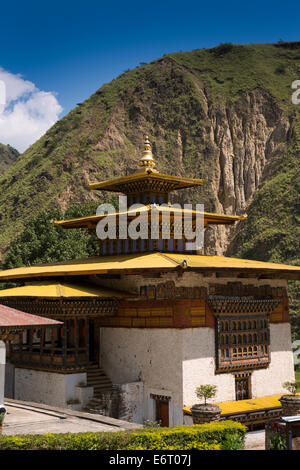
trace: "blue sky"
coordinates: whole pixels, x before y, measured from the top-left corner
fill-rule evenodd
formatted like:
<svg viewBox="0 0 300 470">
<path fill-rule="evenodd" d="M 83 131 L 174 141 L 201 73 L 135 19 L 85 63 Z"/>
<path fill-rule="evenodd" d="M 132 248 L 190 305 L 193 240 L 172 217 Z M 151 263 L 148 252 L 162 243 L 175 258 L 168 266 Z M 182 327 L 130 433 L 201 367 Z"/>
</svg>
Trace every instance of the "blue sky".
<svg viewBox="0 0 300 470">
<path fill-rule="evenodd" d="M 148 62 L 157 58 L 166 53 L 214 46 L 222 42 L 250 43 L 276 42 L 281 38 L 285 40 L 300 40 L 299 27 L 300 4 L 289 0 L 281 3 L 266 1 L 214 1 L 174 0 L 145 2 L 139 1 L 115 2 L 63 0 L 21 2 L 17 0 L 0 6 L 0 25 L 1 53 L 0 67 L 12 74 L 18 74 L 35 85 L 36 89 L 54 93 L 61 108 L 58 112 L 60 118 L 79 102 L 87 98 L 104 83 L 108 82 L 128 68 L 133 68 L 141 62 Z"/>
</svg>

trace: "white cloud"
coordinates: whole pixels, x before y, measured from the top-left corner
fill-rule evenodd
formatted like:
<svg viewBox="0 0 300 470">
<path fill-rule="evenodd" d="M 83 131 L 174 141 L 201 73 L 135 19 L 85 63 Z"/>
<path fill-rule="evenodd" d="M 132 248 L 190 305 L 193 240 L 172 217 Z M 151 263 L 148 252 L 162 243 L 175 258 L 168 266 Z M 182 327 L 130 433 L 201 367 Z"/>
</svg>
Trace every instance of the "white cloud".
<svg viewBox="0 0 300 470">
<path fill-rule="evenodd" d="M 23 79 L 21 75 L 8 72 L 0 67 L 0 82 L 5 82 L 6 102 L 3 110 L 0 115 L 0 143 L 9 144 L 22 152 L 43 135 L 58 119 L 62 109 L 54 93 L 39 90 L 32 82 Z"/>
</svg>

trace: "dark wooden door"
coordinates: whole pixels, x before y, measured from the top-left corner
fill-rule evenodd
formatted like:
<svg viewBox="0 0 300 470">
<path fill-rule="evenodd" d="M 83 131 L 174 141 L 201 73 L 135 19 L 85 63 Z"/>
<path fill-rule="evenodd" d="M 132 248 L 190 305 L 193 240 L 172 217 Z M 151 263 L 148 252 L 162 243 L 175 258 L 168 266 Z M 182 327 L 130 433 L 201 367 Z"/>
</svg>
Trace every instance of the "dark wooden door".
<svg viewBox="0 0 300 470">
<path fill-rule="evenodd" d="M 157 410 L 157 421 L 161 422 L 160 423 L 161 427 L 169 427 L 169 403 L 170 402 L 166 401 L 157 400 L 156 404 Z"/>
</svg>

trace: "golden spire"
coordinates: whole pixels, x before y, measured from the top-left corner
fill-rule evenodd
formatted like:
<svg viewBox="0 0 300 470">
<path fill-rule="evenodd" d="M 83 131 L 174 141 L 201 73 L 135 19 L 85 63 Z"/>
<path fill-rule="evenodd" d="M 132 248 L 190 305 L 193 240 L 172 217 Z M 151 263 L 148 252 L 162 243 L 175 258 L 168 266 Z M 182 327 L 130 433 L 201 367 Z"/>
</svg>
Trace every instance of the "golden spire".
<svg viewBox="0 0 300 470">
<path fill-rule="evenodd" d="M 145 136 L 144 149 L 142 156 L 139 162 L 140 172 L 159 172 L 154 168 L 156 164 L 153 157 L 151 146 L 148 136 Z"/>
</svg>

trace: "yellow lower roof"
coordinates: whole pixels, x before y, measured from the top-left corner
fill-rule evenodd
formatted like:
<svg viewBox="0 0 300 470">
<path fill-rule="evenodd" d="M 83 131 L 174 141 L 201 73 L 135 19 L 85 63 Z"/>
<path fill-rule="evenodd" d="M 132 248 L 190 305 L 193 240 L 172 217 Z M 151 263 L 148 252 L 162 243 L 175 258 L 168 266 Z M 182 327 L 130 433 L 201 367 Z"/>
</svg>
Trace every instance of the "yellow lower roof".
<svg viewBox="0 0 300 470">
<path fill-rule="evenodd" d="M 239 414 L 254 411 L 269 410 L 267 409 L 281 408 L 281 404 L 279 400 L 284 394 L 280 394 L 276 395 L 267 396 L 259 398 L 242 400 L 221 402 L 216 404 L 222 409 L 221 416 Z M 184 413 L 191 415 L 191 406 L 183 408 Z M 297 395 L 300 395 L 298 392 Z"/>
<path fill-rule="evenodd" d="M 13 297 L 33 297 L 54 298 L 58 298 L 62 297 L 67 298 L 87 297 L 102 298 L 126 298 L 131 296 L 129 294 L 109 289 L 99 287 L 95 285 L 61 283 L 49 282 L 32 283 L 19 287 L 0 290 L 0 298 Z"/>
<path fill-rule="evenodd" d="M 85 275 L 106 274 L 119 274 L 125 272 L 136 272 L 146 270 L 172 270 L 180 268 L 183 264 L 188 269 L 204 271 L 222 271 L 230 270 L 246 272 L 257 272 L 261 274 L 269 274 L 278 276 L 278 278 L 292 278 L 298 280 L 300 279 L 300 267 L 274 263 L 218 256 L 209 256 L 167 253 L 154 252 L 154 253 L 111 256 L 101 256 L 93 258 L 80 259 L 42 265 L 23 267 L 0 271 L 0 281 L 5 281 L 14 279 Z"/>
</svg>

